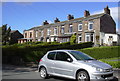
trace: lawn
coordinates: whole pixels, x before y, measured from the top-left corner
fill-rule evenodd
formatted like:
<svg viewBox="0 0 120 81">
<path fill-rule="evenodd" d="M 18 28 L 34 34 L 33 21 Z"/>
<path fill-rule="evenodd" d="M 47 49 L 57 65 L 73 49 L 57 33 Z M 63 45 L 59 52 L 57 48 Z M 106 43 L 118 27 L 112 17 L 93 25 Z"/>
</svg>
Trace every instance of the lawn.
<svg viewBox="0 0 120 81">
<path fill-rule="evenodd" d="M 104 59 L 99 59 L 99 61 L 101 61 L 111 65 L 113 68 L 120 68 L 120 61 L 117 61 L 119 58 L 120 60 L 120 57 L 116 57 L 118 58 L 114 58 Z M 115 61 L 115 60 L 116 60 L 116 61 Z"/>
<path fill-rule="evenodd" d="M 120 48 L 120 46 L 104 46 L 100 47 L 94 47 L 81 49 L 77 49 L 77 50 L 85 53 L 96 59 L 102 59 L 111 58 L 115 58 L 120 56 L 119 52 Z"/>
</svg>

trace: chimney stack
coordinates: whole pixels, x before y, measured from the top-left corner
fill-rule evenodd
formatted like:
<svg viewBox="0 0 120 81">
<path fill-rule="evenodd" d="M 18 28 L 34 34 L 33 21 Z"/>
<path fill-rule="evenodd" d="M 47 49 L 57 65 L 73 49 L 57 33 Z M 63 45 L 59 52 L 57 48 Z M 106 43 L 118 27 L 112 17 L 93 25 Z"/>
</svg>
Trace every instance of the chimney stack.
<svg viewBox="0 0 120 81">
<path fill-rule="evenodd" d="M 85 10 L 84 13 L 84 17 L 86 17 L 90 16 L 90 15 L 89 11 Z"/>
<path fill-rule="evenodd" d="M 60 22 L 60 21 L 56 16 L 56 20 L 55 18 L 54 23 Z"/>
<path fill-rule="evenodd" d="M 43 25 L 45 25 L 49 24 L 46 19 L 43 23 Z"/>
<path fill-rule="evenodd" d="M 70 14 L 69 13 L 67 17 L 68 19 L 69 20 L 74 19 L 74 16 Z"/>
<path fill-rule="evenodd" d="M 105 9 L 104 7 L 104 13 L 111 15 L 110 14 L 110 10 L 108 6 L 108 4 Z"/>
</svg>

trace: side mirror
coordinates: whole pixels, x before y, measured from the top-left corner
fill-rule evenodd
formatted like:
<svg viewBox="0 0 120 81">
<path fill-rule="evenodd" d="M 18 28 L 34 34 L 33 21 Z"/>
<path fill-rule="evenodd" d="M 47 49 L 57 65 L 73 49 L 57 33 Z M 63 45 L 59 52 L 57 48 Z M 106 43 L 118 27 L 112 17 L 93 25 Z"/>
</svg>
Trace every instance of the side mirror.
<svg viewBox="0 0 120 81">
<path fill-rule="evenodd" d="M 67 58 L 68 63 L 69 62 L 70 62 L 74 61 L 70 58 Z"/>
</svg>

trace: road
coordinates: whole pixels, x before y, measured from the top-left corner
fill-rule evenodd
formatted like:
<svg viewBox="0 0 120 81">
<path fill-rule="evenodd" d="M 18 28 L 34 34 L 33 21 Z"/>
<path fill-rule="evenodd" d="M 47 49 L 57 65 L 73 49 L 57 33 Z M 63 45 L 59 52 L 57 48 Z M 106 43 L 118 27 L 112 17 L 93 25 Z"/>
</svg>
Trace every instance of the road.
<svg viewBox="0 0 120 81">
<path fill-rule="evenodd" d="M 63 78 L 55 77 L 50 77 L 49 79 L 43 80 L 40 78 L 39 73 L 37 70 L 37 68 L 35 67 L 30 68 L 26 67 L 17 67 L 13 66 L 11 67 L 7 66 L 9 67 L 3 67 L 2 77 L 2 81 L 74 81 L 72 80 L 67 79 Z M 120 70 L 116 69 L 114 69 L 114 75 L 116 78 L 112 81 L 119 81 L 120 81 L 120 78 L 119 76 L 120 74 Z M 118 77 L 119 79 L 119 80 L 117 80 Z"/>
</svg>

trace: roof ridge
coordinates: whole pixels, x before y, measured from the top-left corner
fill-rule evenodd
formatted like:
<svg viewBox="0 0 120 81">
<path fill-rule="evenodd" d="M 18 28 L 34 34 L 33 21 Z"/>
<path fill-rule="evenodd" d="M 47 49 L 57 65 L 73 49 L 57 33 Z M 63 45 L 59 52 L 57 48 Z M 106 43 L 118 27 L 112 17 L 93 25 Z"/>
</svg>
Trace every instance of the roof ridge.
<svg viewBox="0 0 120 81">
<path fill-rule="evenodd" d="M 101 15 L 101 16 L 105 14 L 106 13 L 101 13 L 97 14 L 94 14 L 87 17 L 83 17 L 75 18 L 70 20 L 60 21 L 62 22 L 57 22 L 58 24 L 60 23 L 69 22 L 67 21 L 72 21 L 80 19 L 91 18 L 89 17 L 97 16 Z M 34 28 L 42 27 L 45 25 L 40 25 L 40 26 L 33 27 L 27 30 L 30 30 Z M 57 24 L 55 23 L 50 23 L 52 24 L 48 24 L 44 26 L 52 25 Z"/>
</svg>

